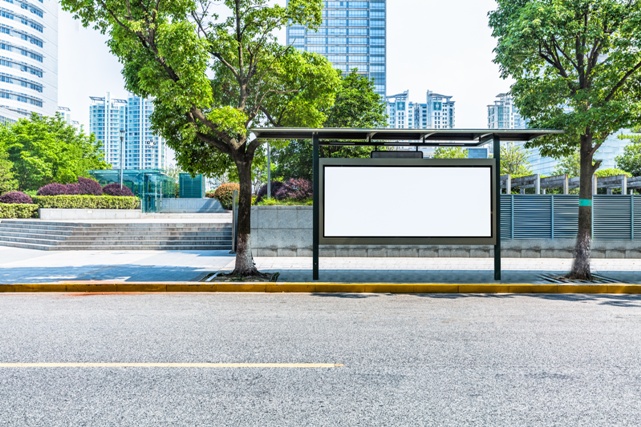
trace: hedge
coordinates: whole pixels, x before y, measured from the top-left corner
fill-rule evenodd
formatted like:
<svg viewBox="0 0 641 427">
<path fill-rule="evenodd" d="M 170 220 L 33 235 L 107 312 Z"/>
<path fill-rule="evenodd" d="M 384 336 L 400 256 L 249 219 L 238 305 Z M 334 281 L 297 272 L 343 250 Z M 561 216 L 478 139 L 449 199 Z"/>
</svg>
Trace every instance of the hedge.
<svg viewBox="0 0 641 427">
<path fill-rule="evenodd" d="M 38 206 L 34 204 L 10 204 L 0 203 L 0 218 L 4 219 L 15 218 L 38 218 Z"/>
<path fill-rule="evenodd" d="M 78 209 L 138 209 L 140 206 L 140 200 L 136 197 L 114 196 L 103 195 L 99 196 L 87 195 L 59 195 L 55 196 L 37 196 L 33 197 L 33 202 L 41 208 Z"/>
</svg>

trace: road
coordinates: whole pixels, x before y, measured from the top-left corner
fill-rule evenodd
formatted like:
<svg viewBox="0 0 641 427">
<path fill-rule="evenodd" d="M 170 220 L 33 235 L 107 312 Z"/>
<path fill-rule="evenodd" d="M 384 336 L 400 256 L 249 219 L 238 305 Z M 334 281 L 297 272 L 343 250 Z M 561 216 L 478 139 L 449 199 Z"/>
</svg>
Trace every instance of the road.
<svg viewBox="0 0 641 427">
<path fill-rule="evenodd" d="M 15 426 L 559 426 L 638 426 L 641 414 L 641 297 L 605 295 L 426 295 L 314 294 L 127 294 L 105 295 L 67 294 L 1 294 L 0 299 L 0 425 Z M 89 362 L 120 364 L 91 366 Z"/>
</svg>

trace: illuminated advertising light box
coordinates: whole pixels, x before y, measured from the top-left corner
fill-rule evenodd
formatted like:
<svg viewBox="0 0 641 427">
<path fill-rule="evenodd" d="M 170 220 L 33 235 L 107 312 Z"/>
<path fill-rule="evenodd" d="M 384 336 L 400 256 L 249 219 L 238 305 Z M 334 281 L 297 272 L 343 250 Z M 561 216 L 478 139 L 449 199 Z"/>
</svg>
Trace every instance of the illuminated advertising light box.
<svg viewBox="0 0 641 427">
<path fill-rule="evenodd" d="M 423 244 L 488 245 L 496 244 L 497 232 L 496 197 L 494 170 L 494 161 L 490 159 L 320 159 L 320 233 L 319 240 L 321 244 Z"/>
</svg>

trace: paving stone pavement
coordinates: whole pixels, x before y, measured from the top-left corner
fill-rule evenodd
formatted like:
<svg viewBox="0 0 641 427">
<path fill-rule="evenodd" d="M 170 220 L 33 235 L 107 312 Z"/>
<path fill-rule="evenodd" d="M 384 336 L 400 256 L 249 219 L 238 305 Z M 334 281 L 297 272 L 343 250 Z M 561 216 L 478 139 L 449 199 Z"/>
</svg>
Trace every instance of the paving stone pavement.
<svg viewBox="0 0 641 427">
<path fill-rule="evenodd" d="M 46 283 L 64 281 L 89 281 L 156 282 L 196 281 L 210 273 L 220 271 L 230 271 L 234 265 L 234 256 L 225 251 L 45 251 L 12 248 L 0 246 L 0 283 Z M 481 258 L 320 258 L 320 280 L 325 282 L 378 283 L 494 283 L 492 259 Z M 540 276 L 547 273 L 562 274 L 570 269 L 572 259 L 530 259 L 502 259 L 502 283 L 550 283 Z M 254 260 L 261 271 L 280 272 L 279 282 L 312 282 L 312 259 L 303 257 L 292 258 L 280 257 L 258 257 Z M 641 283 L 641 259 L 593 259 L 592 264 L 594 272 L 614 280 L 629 283 Z"/>
</svg>

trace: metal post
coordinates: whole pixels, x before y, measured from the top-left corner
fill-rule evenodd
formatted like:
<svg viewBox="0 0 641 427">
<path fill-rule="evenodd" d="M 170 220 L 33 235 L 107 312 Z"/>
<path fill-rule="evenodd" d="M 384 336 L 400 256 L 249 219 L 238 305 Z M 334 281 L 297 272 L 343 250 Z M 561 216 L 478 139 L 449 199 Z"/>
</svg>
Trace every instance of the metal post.
<svg viewBox="0 0 641 427">
<path fill-rule="evenodd" d="M 124 137 L 125 131 L 124 129 L 120 129 L 120 169 L 119 173 L 120 177 L 119 182 L 120 180 L 120 187 L 122 190 L 123 184 L 123 180 L 124 158 Z"/>
<path fill-rule="evenodd" d="M 320 210 L 319 202 L 320 198 L 320 185 L 319 156 L 320 146 L 318 134 L 314 134 L 313 137 L 313 240 L 313 245 L 312 249 L 313 257 L 313 280 L 319 280 L 319 240 L 320 226 L 319 222 Z"/>
<path fill-rule="evenodd" d="M 271 198 L 272 197 L 271 190 L 271 151 L 269 141 L 267 144 L 267 198 Z"/>
<path fill-rule="evenodd" d="M 495 169 L 496 205 L 495 217 L 496 229 L 496 243 L 494 247 L 494 280 L 501 280 L 501 231 L 500 214 L 501 210 L 500 183 L 500 139 L 497 135 L 493 135 L 493 147 L 495 163 Z"/>
</svg>

